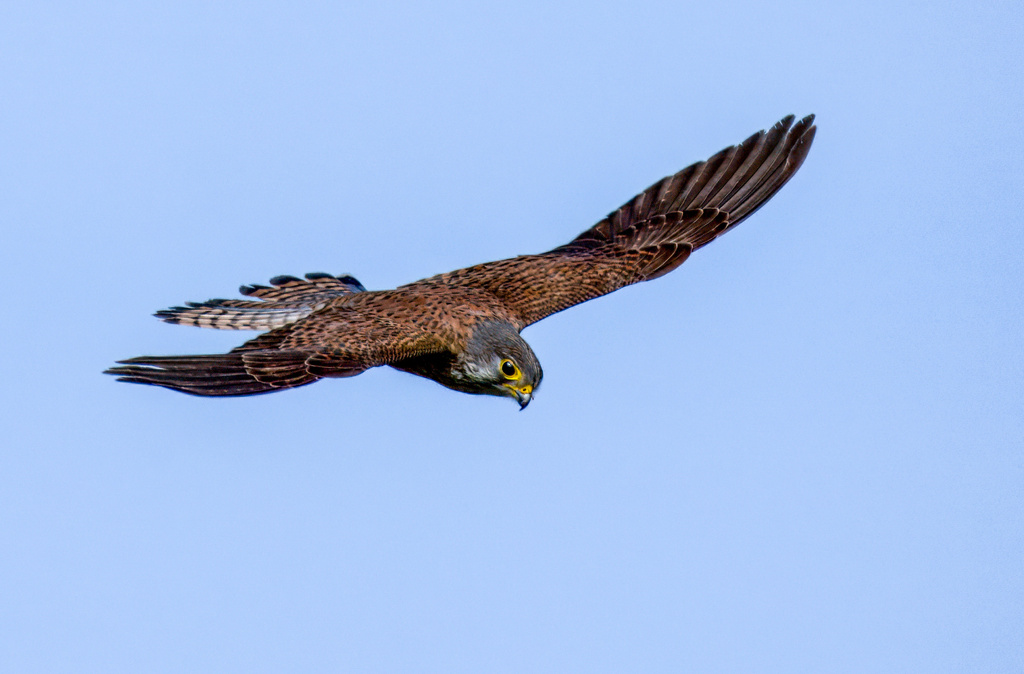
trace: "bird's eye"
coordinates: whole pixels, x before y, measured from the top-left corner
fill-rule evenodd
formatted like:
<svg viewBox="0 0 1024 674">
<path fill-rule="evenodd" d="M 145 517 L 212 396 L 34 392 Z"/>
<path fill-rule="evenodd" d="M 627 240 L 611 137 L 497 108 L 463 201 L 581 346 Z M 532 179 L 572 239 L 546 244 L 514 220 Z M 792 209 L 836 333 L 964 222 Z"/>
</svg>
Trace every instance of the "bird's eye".
<svg viewBox="0 0 1024 674">
<path fill-rule="evenodd" d="M 509 359 L 506 359 L 501 362 L 500 367 L 502 374 L 508 379 L 512 380 L 520 378 L 520 372 L 517 366 Z"/>
</svg>

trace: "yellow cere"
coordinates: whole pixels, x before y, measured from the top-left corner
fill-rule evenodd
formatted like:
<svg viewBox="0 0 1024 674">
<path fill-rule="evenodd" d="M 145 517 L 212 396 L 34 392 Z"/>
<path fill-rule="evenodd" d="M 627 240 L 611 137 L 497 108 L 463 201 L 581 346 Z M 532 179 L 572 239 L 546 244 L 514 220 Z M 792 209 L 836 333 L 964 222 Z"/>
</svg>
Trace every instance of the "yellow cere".
<svg viewBox="0 0 1024 674">
<path fill-rule="evenodd" d="M 502 384 L 507 388 L 520 394 L 525 395 L 530 395 L 532 392 L 534 386 L 527 384 L 520 387 L 511 382 Z"/>
</svg>

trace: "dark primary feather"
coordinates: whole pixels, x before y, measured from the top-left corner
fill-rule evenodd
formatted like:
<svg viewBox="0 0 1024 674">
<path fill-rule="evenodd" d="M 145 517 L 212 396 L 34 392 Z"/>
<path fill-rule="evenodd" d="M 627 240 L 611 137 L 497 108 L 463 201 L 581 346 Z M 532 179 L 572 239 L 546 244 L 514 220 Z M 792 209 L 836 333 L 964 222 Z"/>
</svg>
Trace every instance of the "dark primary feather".
<svg viewBox="0 0 1024 674">
<path fill-rule="evenodd" d="M 811 115 L 794 124 L 794 116 L 788 116 L 766 131 L 758 132 L 739 145 L 728 148 L 669 177 L 662 179 L 565 245 L 539 255 L 528 255 L 479 265 L 435 277 L 439 282 L 484 288 L 497 295 L 520 319 L 523 327 L 556 312 L 630 284 L 659 277 L 681 265 L 690 254 L 748 217 L 774 195 L 799 169 L 809 150 L 816 130 Z"/>
<path fill-rule="evenodd" d="M 725 214 L 727 224 L 720 229 L 695 227 L 687 231 L 676 228 L 665 230 L 662 238 L 682 238 L 695 249 L 707 244 L 718 235 L 738 224 L 759 208 L 785 184 L 799 169 L 809 150 L 816 130 L 813 125 L 814 115 L 810 115 L 793 125 L 794 116 L 790 115 L 781 120 L 769 130 L 756 133 L 739 145 L 726 148 L 705 161 L 699 162 L 657 182 L 566 245 L 556 248 L 553 252 L 593 248 L 614 242 L 616 236 L 635 226 L 655 227 L 652 219 L 656 216 L 699 209 L 717 209 Z"/>
</svg>

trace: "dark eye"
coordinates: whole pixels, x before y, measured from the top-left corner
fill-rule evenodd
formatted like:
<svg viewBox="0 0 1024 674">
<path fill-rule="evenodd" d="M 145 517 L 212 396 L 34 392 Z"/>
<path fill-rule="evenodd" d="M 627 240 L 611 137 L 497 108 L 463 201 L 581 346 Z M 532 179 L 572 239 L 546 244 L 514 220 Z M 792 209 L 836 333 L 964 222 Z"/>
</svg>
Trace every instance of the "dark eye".
<svg viewBox="0 0 1024 674">
<path fill-rule="evenodd" d="M 503 375 L 509 379 L 517 379 L 519 376 L 519 371 L 515 364 L 510 360 L 506 359 L 501 362 L 500 368 Z"/>
</svg>

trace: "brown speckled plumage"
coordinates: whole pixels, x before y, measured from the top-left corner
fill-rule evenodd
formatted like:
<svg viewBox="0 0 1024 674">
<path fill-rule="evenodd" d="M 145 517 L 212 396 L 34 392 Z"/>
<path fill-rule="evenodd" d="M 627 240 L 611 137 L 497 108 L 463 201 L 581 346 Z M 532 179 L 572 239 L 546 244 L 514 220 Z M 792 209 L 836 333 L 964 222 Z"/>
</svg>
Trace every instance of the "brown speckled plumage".
<svg viewBox="0 0 1024 674">
<path fill-rule="evenodd" d="M 199 395 L 250 395 L 303 385 L 324 377 L 347 377 L 384 364 L 425 376 L 456 390 L 514 397 L 525 407 L 542 376 L 537 358 L 517 333 L 525 327 L 549 315 L 633 283 L 654 279 L 675 269 L 692 253 L 755 212 L 793 176 L 807 155 L 815 133 L 813 114 L 795 123 L 791 115 L 772 127 L 656 183 L 569 243 L 542 254 L 515 257 L 450 272 L 385 291 L 366 291 L 353 277 L 311 273 L 304 279 L 277 276 L 269 286 L 243 286 L 240 291 L 251 300 L 214 300 L 161 311 L 155 315 L 168 322 L 214 328 L 271 330 L 226 354 L 132 358 L 107 371 L 128 382 L 151 384 Z"/>
</svg>

